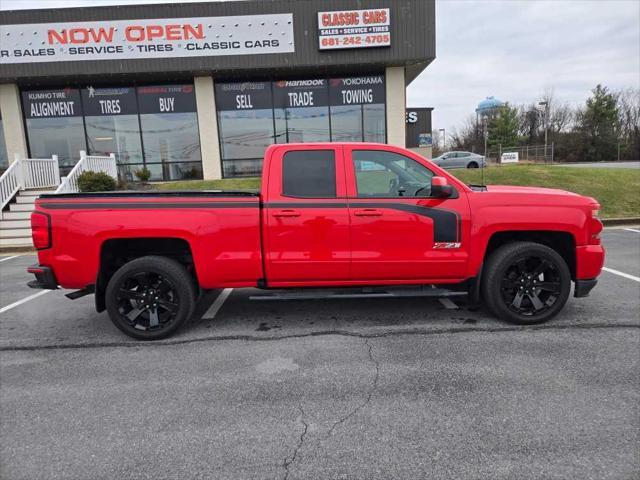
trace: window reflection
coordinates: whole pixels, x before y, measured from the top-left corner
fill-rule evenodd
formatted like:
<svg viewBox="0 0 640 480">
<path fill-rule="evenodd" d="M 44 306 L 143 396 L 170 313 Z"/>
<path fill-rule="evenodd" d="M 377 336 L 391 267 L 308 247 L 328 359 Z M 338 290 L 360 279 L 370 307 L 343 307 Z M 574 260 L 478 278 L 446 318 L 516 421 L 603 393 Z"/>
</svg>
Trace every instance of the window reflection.
<svg viewBox="0 0 640 480">
<path fill-rule="evenodd" d="M 31 157 L 36 158 L 50 158 L 53 154 L 58 155 L 61 175 L 67 175 L 73 166 L 79 159 L 79 152 L 86 149 L 83 121 L 81 117 L 61 117 L 59 118 L 35 118 L 27 119 L 26 123 Z"/>
<path fill-rule="evenodd" d="M 137 115 L 126 115 L 124 116 L 93 116 L 85 118 L 88 144 L 88 153 L 95 155 L 108 155 L 114 152 L 118 164 L 143 164 L 143 156 L 140 138 L 140 133 Z"/>
<path fill-rule="evenodd" d="M 276 130 L 276 143 L 331 142 L 329 123 L 329 107 L 325 107 L 278 108 L 274 110 Z"/>
</svg>

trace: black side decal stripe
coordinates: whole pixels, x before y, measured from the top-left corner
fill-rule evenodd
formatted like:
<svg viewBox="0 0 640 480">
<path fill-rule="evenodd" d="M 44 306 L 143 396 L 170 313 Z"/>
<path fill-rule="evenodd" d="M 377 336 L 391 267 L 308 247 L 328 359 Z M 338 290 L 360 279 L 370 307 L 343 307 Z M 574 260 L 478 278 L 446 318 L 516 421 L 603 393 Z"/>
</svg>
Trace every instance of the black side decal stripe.
<svg viewBox="0 0 640 480">
<path fill-rule="evenodd" d="M 454 211 L 397 202 L 392 203 L 388 202 L 355 202 L 350 204 L 346 203 L 284 202 L 272 202 L 266 204 L 266 207 L 273 208 L 342 208 L 350 207 L 355 208 L 369 208 L 392 209 L 412 213 L 433 219 L 434 229 L 434 242 L 460 242 L 460 219 L 458 214 Z"/>
</svg>

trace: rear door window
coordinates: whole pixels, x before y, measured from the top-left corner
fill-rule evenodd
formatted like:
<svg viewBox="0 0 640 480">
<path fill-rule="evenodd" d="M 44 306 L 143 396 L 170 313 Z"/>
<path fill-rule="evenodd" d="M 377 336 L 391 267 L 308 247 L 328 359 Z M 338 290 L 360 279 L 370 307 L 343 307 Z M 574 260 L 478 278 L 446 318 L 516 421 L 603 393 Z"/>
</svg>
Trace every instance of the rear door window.
<svg viewBox="0 0 640 480">
<path fill-rule="evenodd" d="M 283 156 L 282 181 L 283 189 L 282 194 L 285 196 L 301 198 L 336 198 L 336 173 L 335 154 L 334 150 L 303 150 L 299 151 L 289 151 Z"/>
</svg>

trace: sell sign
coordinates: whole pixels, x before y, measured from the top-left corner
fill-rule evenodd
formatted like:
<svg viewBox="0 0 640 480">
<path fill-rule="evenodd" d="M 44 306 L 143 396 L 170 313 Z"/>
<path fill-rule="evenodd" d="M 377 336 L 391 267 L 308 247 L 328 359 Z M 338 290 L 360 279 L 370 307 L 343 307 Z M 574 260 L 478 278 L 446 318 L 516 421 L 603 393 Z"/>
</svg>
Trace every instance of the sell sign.
<svg viewBox="0 0 640 480">
<path fill-rule="evenodd" d="M 183 57 L 201 57 L 256 54 L 294 53 L 293 14 L 274 14 L 215 17 L 176 18 L 106 21 L 8 25 L 0 25 L 0 64 L 71 61 Z"/>
<path fill-rule="evenodd" d="M 319 50 L 378 47 L 391 46 L 390 21 L 390 11 L 387 7 L 381 9 L 374 9 L 343 11 L 319 12 L 318 16 Z"/>
</svg>

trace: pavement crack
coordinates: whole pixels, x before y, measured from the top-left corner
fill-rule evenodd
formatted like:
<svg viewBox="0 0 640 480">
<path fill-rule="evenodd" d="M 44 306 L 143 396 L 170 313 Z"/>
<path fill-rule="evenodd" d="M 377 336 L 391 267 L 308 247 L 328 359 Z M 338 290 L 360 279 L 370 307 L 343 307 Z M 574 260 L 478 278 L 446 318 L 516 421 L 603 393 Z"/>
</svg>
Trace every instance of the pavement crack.
<svg viewBox="0 0 640 480">
<path fill-rule="evenodd" d="M 302 407 L 300 405 L 298 408 L 301 414 L 300 421 L 303 426 L 303 430 L 300 436 L 298 443 L 295 448 L 291 456 L 292 457 L 286 457 L 282 465 L 285 471 L 283 479 L 286 480 L 288 479 L 290 472 L 289 468 L 295 461 L 297 457 L 298 453 L 302 447 L 308 430 L 309 425 L 304 420 L 305 413 Z"/>
<path fill-rule="evenodd" d="M 373 347 L 369 342 L 369 338 L 365 338 L 365 344 L 368 348 L 368 353 L 369 359 L 375 367 L 375 372 L 372 383 L 368 391 L 364 401 L 346 415 L 342 417 L 331 426 L 326 435 L 327 438 L 332 435 L 336 428 L 345 423 L 357 413 L 370 403 L 372 397 L 378 385 L 380 369 L 379 363 L 373 355 Z"/>
<path fill-rule="evenodd" d="M 640 329 L 640 324 L 632 323 L 609 324 L 605 323 L 590 323 L 588 324 L 540 325 L 522 326 L 507 326 L 485 327 L 472 326 L 436 328 L 416 328 L 408 330 L 389 331 L 366 333 L 344 330 L 326 330 L 295 334 L 266 336 L 258 335 L 227 335 L 200 337 L 196 338 L 153 341 L 124 341 L 60 344 L 38 345 L 8 345 L 0 346 L 0 352 L 9 351 L 67 350 L 72 349 L 109 348 L 117 347 L 134 348 L 192 344 L 196 343 L 222 341 L 241 341 L 252 342 L 275 341 L 324 336 L 341 336 L 367 339 L 414 335 L 438 335 L 476 333 L 493 333 L 510 332 L 521 333 L 533 331 L 556 330 L 615 329 Z"/>
</svg>

